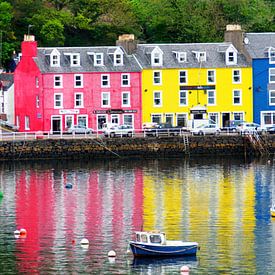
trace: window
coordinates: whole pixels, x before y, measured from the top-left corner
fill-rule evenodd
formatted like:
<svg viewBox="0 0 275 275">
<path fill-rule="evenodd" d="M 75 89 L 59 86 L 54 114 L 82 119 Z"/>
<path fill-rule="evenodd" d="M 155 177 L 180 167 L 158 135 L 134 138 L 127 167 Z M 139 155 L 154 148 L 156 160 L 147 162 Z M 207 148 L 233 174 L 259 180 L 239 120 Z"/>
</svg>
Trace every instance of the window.
<svg viewBox="0 0 275 275">
<path fill-rule="evenodd" d="M 35 83 L 37 89 L 39 86 L 39 79 L 37 75 L 35 78 Z"/>
<path fill-rule="evenodd" d="M 207 82 L 208 84 L 212 84 L 216 82 L 215 76 L 216 74 L 215 75 L 215 70 L 208 70 L 207 73 Z"/>
<path fill-rule="evenodd" d="M 270 48 L 269 51 L 269 62 L 270 64 L 274 64 L 275 62 L 275 49 L 274 48 Z"/>
<path fill-rule="evenodd" d="M 206 60 L 206 52 L 194 52 L 196 55 L 196 59 L 197 57 L 198 62 L 205 62 Z"/>
<path fill-rule="evenodd" d="M 237 64 L 237 53 L 233 51 L 230 51 L 226 52 L 226 64 L 228 65 L 232 65 Z"/>
<path fill-rule="evenodd" d="M 189 105 L 187 103 L 187 91 L 183 90 L 185 91 L 180 91 L 179 94 L 179 105 L 181 106 L 185 106 Z"/>
<path fill-rule="evenodd" d="M 77 123 L 78 125 L 87 127 L 88 125 L 88 119 L 87 115 L 79 115 L 77 118 Z"/>
<path fill-rule="evenodd" d="M 50 57 L 50 66 L 53 67 L 59 67 L 60 65 L 60 53 L 55 49 L 51 52 Z"/>
<path fill-rule="evenodd" d="M 130 105 L 130 92 L 122 92 L 122 106 L 125 107 L 129 107 Z"/>
<path fill-rule="evenodd" d="M 151 53 L 151 62 L 152 66 L 162 66 L 163 60 L 163 53 L 159 47 L 155 47 Z"/>
<path fill-rule="evenodd" d="M 216 122 L 215 123 L 215 125 L 218 125 L 218 113 L 209 113 L 208 117 L 210 121 Z"/>
<path fill-rule="evenodd" d="M 152 114 L 152 122 L 155 123 L 159 123 L 157 124 L 161 123 L 161 114 Z"/>
<path fill-rule="evenodd" d="M 162 106 L 162 93 L 160 91 L 156 91 L 153 93 L 154 99 L 154 105 L 155 107 L 159 107 Z"/>
<path fill-rule="evenodd" d="M 94 66 L 103 66 L 103 53 L 95 53 L 94 56 Z"/>
<path fill-rule="evenodd" d="M 130 86 L 130 74 L 122 74 L 121 77 L 121 86 L 128 86 L 126 87 Z"/>
<path fill-rule="evenodd" d="M 101 106 L 104 107 L 110 107 L 110 92 L 103 92 L 101 96 Z"/>
<path fill-rule="evenodd" d="M 233 113 L 233 120 L 242 121 L 244 120 L 244 115 L 245 114 L 241 113 L 235 112 L 237 113 Z"/>
<path fill-rule="evenodd" d="M 173 124 L 174 118 L 173 114 L 165 114 L 165 122 L 172 126 Z"/>
<path fill-rule="evenodd" d="M 63 106 L 63 94 L 57 93 L 55 93 L 54 96 L 54 108 L 62 108 Z"/>
<path fill-rule="evenodd" d="M 36 95 L 36 108 L 39 108 L 40 106 L 40 100 L 39 95 Z"/>
<path fill-rule="evenodd" d="M 82 88 L 83 86 L 83 77 L 82 73 L 81 75 L 76 74 L 78 75 L 74 75 L 74 87 L 77 88 Z"/>
<path fill-rule="evenodd" d="M 83 98 L 83 93 L 75 93 L 75 108 L 80 108 L 84 107 Z"/>
<path fill-rule="evenodd" d="M 187 61 L 187 57 L 186 52 L 178 52 L 177 54 L 177 58 L 179 63 L 182 63 Z"/>
<path fill-rule="evenodd" d="M 275 110 L 274 112 L 270 111 L 272 112 L 262 112 L 261 117 L 262 115 L 263 120 L 265 125 L 271 125 L 275 124 Z"/>
<path fill-rule="evenodd" d="M 25 116 L 25 130 L 30 130 L 30 121 L 29 116 Z"/>
<path fill-rule="evenodd" d="M 208 103 L 206 104 L 211 105 L 216 105 L 216 94 L 214 90 L 208 90 L 207 93 Z"/>
<path fill-rule="evenodd" d="M 187 84 L 187 71 L 179 71 L 179 84 Z"/>
<path fill-rule="evenodd" d="M 120 53 L 115 53 L 114 56 L 114 66 L 123 65 L 123 55 Z"/>
<path fill-rule="evenodd" d="M 72 68 L 74 66 L 80 66 L 80 54 L 78 53 L 76 54 L 72 54 L 71 57 L 71 64 Z"/>
<path fill-rule="evenodd" d="M 111 117 L 111 123 L 115 124 L 119 124 L 119 115 L 115 114 L 112 114 Z"/>
<path fill-rule="evenodd" d="M 110 87 L 110 75 L 101 75 L 101 87 Z"/>
<path fill-rule="evenodd" d="M 177 114 L 176 121 L 177 119 L 177 126 L 186 127 L 187 125 L 187 114 Z"/>
<path fill-rule="evenodd" d="M 270 90 L 269 93 L 269 105 L 273 105 L 274 107 L 275 103 L 275 90 Z"/>
<path fill-rule="evenodd" d="M 60 75 L 55 75 L 54 78 L 54 88 L 62 88 L 63 86 L 62 76 Z"/>
<path fill-rule="evenodd" d="M 128 115 L 123 115 L 123 122 L 124 124 L 133 126 L 133 115 L 126 114 Z"/>
<path fill-rule="evenodd" d="M 161 71 L 154 71 L 153 74 L 153 84 L 156 85 L 161 85 L 162 81 L 161 77 L 162 75 L 161 76 Z"/>
<path fill-rule="evenodd" d="M 269 71 L 269 83 L 275 83 L 275 68 L 270 68 Z"/>
<path fill-rule="evenodd" d="M 157 52 L 153 54 L 153 65 L 160 65 L 160 53 Z"/>
<path fill-rule="evenodd" d="M 233 83 L 241 83 L 241 71 L 239 70 L 233 70 Z"/>
<path fill-rule="evenodd" d="M 241 91 L 239 90 L 233 90 L 233 105 L 241 105 Z"/>
<path fill-rule="evenodd" d="M 98 129 L 102 129 L 105 122 L 106 123 L 107 121 L 107 115 L 97 115 L 97 127 Z"/>
<path fill-rule="evenodd" d="M 73 127 L 73 116 L 71 115 L 66 115 L 65 118 L 65 126 L 68 130 L 72 125 Z"/>
</svg>

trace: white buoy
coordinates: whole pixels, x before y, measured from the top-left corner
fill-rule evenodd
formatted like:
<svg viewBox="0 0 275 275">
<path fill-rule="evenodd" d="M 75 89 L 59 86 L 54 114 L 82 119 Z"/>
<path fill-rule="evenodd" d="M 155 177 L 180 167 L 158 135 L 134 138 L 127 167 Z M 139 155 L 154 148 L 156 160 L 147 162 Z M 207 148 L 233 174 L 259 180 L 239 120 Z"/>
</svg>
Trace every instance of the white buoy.
<svg viewBox="0 0 275 275">
<path fill-rule="evenodd" d="M 181 274 L 189 274 L 189 267 L 185 265 L 186 266 L 182 266 L 180 270 Z"/>
<path fill-rule="evenodd" d="M 19 230 L 15 230 L 14 233 L 15 238 L 19 238 L 20 236 L 20 231 Z"/>
<path fill-rule="evenodd" d="M 116 257 L 116 252 L 113 250 L 112 250 L 108 252 L 108 257 Z"/>
<path fill-rule="evenodd" d="M 22 228 L 20 230 L 20 234 L 21 236 L 25 236 L 27 233 L 26 229 Z"/>
<path fill-rule="evenodd" d="M 80 243 L 82 245 L 88 246 L 89 244 L 89 240 L 85 238 L 83 238 Z"/>
</svg>

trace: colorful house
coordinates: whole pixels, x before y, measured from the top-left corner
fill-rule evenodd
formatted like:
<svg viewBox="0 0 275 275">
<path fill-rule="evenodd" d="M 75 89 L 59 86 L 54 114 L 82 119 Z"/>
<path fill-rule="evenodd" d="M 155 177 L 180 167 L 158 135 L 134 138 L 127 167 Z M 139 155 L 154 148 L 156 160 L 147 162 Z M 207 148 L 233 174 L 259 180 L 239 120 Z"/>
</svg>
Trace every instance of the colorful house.
<svg viewBox="0 0 275 275">
<path fill-rule="evenodd" d="M 275 33 L 244 33 L 244 44 L 252 59 L 253 79 L 253 100 L 254 112 L 253 114 L 254 122 L 261 124 L 262 127 L 267 127 L 271 125 L 275 125 Z"/>
<path fill-rule="evenodd" d="M 143 114 L 142 119 L 143 123 L 148 122 L 166 122 L 176 126 L 188 126 L 190 121 L 205 119 L 212 119 L 218 126 L 223 127 L 227 126 L 230 120 L 244 120 L 251 121 L 253 114 L 252 72 L 251 65 L 243 53 L 239 52 L 231 42 L 222 42 L 220 43 L 173 44 L 139 44 L 136 52 L 136 56 L 143 69 L 142 74 L 142 106 Z"/>
<path fill-rule="evenodd" d="M 117 46 L 95 47 L 66 47 L 38 48 L 34 36 L 26 35 L 22 44 L 22 57 L 14 73 L 15 97 L 15 122 L 20 131 L 48 131 L 55 133 L 63 132 L 72 125 L 81 124 L 99 131 L 104 123 L 109 122 L 122 124 L 131 124 L 137 129 L 141 129 L 141 69 L 134 56 L 127 53 L 119 44 L 123 44 L 127 46 L 129 41 L 133 41 L 131 36 L 121 36 Z"/>
</svg>

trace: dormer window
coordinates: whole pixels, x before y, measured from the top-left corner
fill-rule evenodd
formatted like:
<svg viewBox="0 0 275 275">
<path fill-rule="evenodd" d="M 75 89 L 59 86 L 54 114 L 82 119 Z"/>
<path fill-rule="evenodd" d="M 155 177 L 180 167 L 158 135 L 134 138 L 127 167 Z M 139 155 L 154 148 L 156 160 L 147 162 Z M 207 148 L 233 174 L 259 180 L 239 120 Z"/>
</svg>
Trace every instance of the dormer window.
<svg viewBox="0 0 275 275">
<path fill-rule="evenodd" d="M 58 51 L 55 49 L 51 52 L 50 57 L 50 61 L 51 67 L 59 67 L 60 65 L 60 55 L 59 51 Z"/>
<path fill-rule="evenodd" d="M 103 66 L 104 64 L 104 57 L 103 53 L 87 52 L 87 54 L 88 54 L 90 58 L 93 63 L 94 66 Z"/>
<path fill-rule="evenodd" d="M 118 48 L 114 51 L 113 56 L 114 66 L 118 66 L 123 65 L 123 50 L 122 52 L 121 48 Z"/>
<path fill-rule="evenodd" d="M 226 65 L 236 65 L 237 63 L 237 51 L 233 46 L 232 44 L 231 46 L 229 46 L 225 52 L 225 59 Z"/>
<path fill-rule="evenodd" d="M 163 64 L 163 53 L 159 47 L 155 47 L 151 53 L 151 62 L 152 66 L 162 66 Z"/>
<path fill-rule="evenodd" d="M 70 62 L 70 66 L 73 67 L 80 66 L 80 54 L 78 53 L 64 53 L 64 55 L 69 57 Z"/>
<path fill-rule="evenodd" d="M 172 52 L 174 53 L 176 58 L 179 63 L 183 63 L 187 61 L 187 56 L 186 52 Z"/>
<path fill-rule="evenodd" d="M 94 66 L 103 66 L 103 53 L 95 53 L 94 56 Z"/>
<path fill-rule="evenodd" d="M 196 58 L 198 62 L 205 62 L 206 60 L 206 52 L 194 51 Z"/>
</svg>

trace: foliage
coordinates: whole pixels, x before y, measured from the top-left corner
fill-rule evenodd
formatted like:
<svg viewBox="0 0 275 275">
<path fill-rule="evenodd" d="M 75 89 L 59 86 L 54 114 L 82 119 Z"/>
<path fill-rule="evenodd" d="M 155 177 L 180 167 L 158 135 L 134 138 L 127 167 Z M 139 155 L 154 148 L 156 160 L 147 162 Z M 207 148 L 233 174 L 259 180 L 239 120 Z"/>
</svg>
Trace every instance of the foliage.
<svg viewBox="0 0 275 275">
<path fill-rule="evenodd" d="M 268 32 L 275 31 L 275 22 L 274 18 L 275 0 L 152 0 L 0 0 L 0 29 L 2 40 L 2 63 L 7 64 L 14 50 L 20 51 L 20 43 L 25 33 L 29 32 L 35 36 L 39 46 L 63 46 L 112 45 L 120 34 L 127 33 L 134 33 L 139 40 L 153 43 L 157 42 L 164 43 L 205 42 L 222 41 L 226 24 L 241 24 L 244 30 L 250 32 Z"/>
</svg>

